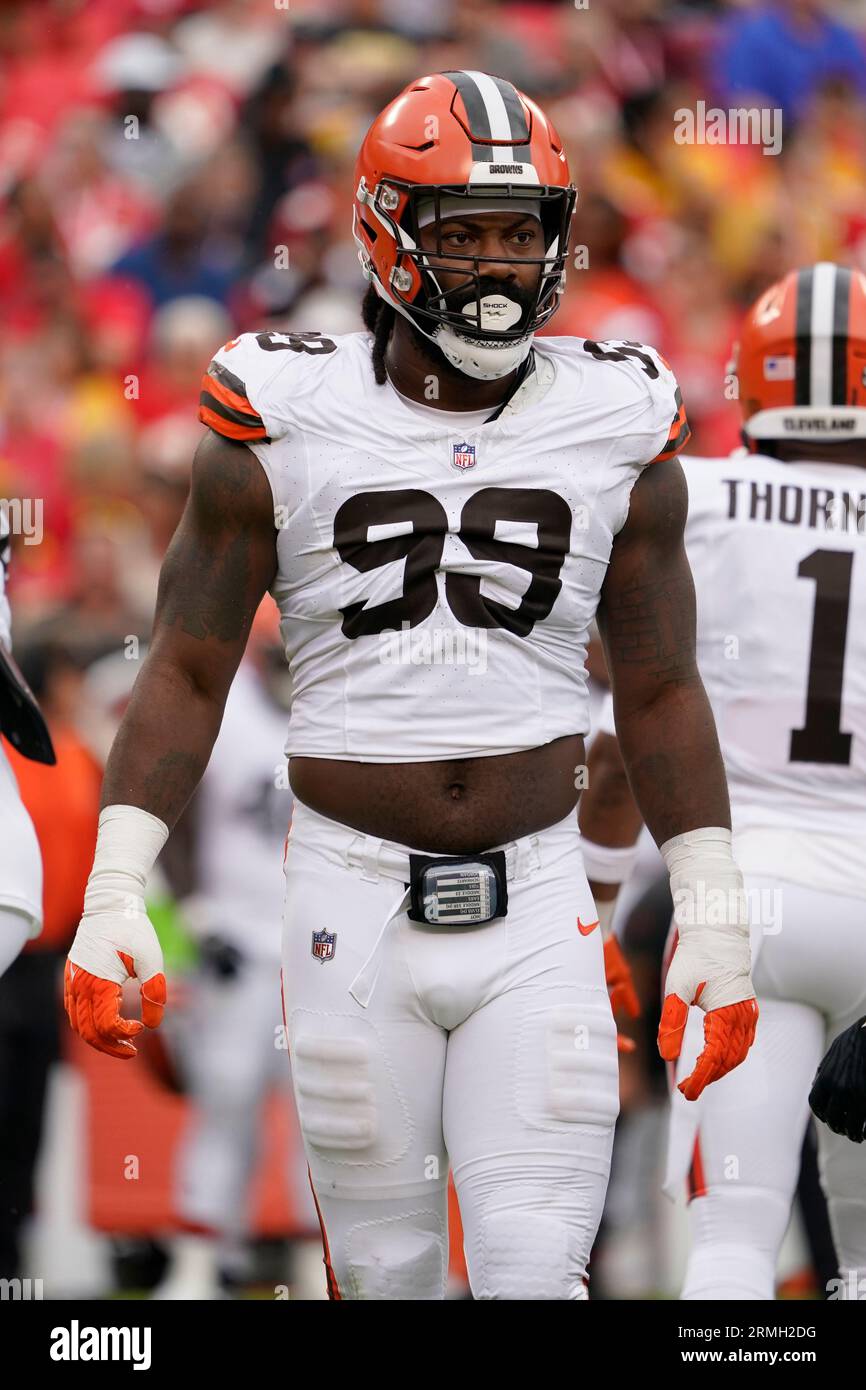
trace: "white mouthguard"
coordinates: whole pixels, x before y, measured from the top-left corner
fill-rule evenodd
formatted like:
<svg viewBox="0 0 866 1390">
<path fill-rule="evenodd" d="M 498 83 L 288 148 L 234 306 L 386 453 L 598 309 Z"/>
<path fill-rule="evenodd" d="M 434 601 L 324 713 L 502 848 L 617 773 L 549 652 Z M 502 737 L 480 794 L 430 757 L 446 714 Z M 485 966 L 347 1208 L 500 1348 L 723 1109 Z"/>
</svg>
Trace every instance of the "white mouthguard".
<svg viewBox="0 0 866 1390">
<path fill-rule="evenodd" d="M 476 318 L 476 301 L 471 301 L 463 307 L 462 313 L 473 320 L 472 327 L 482 334 L 486 331 L 504 331 L 510 328 L 520 320 L 523 310 L 520 304 L 502 295 L 488 295 L 480 300 L 480 323 Z"/>
</svg>

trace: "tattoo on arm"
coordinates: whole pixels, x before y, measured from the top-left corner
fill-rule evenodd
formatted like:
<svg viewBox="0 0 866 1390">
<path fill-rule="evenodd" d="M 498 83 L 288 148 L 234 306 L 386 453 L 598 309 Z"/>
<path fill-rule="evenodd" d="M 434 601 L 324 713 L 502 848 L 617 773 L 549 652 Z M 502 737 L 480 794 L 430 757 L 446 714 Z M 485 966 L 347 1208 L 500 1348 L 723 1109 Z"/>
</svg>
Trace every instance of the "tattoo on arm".
<svg viewBox="0 0 866 1390">
<path fill-rule="evenodd" d="M 712 712 L 697 668 L 695 591 L 683 541 L 687 507 L 687 490 L 680 466 L 675 460 L 649 468 L 634 486 L 628 521 L 615 541 L 598 615 L 613 685 L 620 746 L 636 801 L 657 843 L 699 825 L 730 825 L 727 788 Z"/>
<path fill-rule="evenodd" d="M 258 463 L 248 450 L 222 442 L 208 448 L 206 440 L 200 450 L 207 468 L 207 489 L 192 493 L 189 504 L 190 524 L 181 524 L 164 560 L 157 603 L 156 623 L 171 626 L 178 624 L 186 634 L 201 641 L 211 637 L 224 642 L 240 641 L 250 618 L 250 606 L 260 599 L 261 574 L 254 575 L 251 527 L 242 525 L 246 513 L 257 507 L 261 510 L 262 485 L 267 486 Z"/>
<path fill-rule="evenodd" d="M 203 774 L 220 726 L 224 704 L 259 601 L 272 582 L 276 568 L 274 513 L 270 485 L 257 459 L 245 448 L 210 434 L 203 439 L 196 454 L 189 500 L 162 567 L 151 645 L 105 767 L 102 804 L 121 803 L 141 806 L 173 826 Z"/>
<path fill-rule="evenodd" d="M 174 749 L 164 754 L 146 774 L 143 782 L 142 793 L 148 804 L 159 804 L 173 821 L 181 812 L 187 803 L 190 795 L 190 788 L 198 785 L 207 765 L 207 759 L 180 749 Z"/>
<path fill-rule="evenodd" d="M 609 659 L 613 666 L 642 668 L 642 674 L 653 678 L 662 684 L 678 684 L 690 682 L 696 674 L 694 655 L 695 627 L 694 591 L 689 575 L 675 575 L 664 579 L 637 582 L 607 598 L 603 619 Z"/>
<path fill-rule="evenodd" d="M 195 537 L 190 543 L 180 538 L 167 553 L 162 572 L 166 588 L 157 611 L 157 620 L 168 627 L 179 624 L 188 636 L 201 640 L 211 637 L 228 642 L 240 640 L 243 632 L 244 607 L 243 601 L 250 579 L 249 539 L 238 535 L 219 556 L 206 555 Z"/>
</svg>

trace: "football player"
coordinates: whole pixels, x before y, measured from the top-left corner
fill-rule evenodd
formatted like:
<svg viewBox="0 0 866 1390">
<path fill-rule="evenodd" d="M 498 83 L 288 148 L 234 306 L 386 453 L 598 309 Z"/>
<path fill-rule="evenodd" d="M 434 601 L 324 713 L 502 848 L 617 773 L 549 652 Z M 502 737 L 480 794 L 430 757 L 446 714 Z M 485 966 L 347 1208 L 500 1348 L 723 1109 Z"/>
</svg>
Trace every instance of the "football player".
<svg viewBox="0 0 866 1390">
<path fill-rule="evenodd" d="M 763 294 L 745 320 L 735 366 L 747 448 L 726 459 L 684 458 L 689 497 L 686 543 L 697 589 L 698 661 L 715 713 L 731 794 L 735 852 L 744 873 L 752 920 L 752 967 L 762 1015 L 756 1043 L 745 1064 L 690 1105 L 687 1073 L 701 1041 L 690 1019 L 673 1092 L 667 1190 L 672 1194 L 688 1175 L 692 1242 L 683 1299 L 773 1299 L 776 1263 L 797 1181 L 810 1084 L 828 1041 L 850 1029 L 866 1012 L 866 796 L 866 384 L 866 276 L 825 262 L 791 274 Z M 642 818 L 630 797 L 610 725 L 603 720 L 590 787 L 579 808 L 585 861 L 603 916 L 609 915 L 616 882 L 623 879 Z M 818 1127 L 820 1172 L 846 1291 L 866 1288 L 866 1154 L 822 1125 Z M 853 1128 L 828 1100 L 826 1074 L 820 1098 L 843 1133 Z M 674 929 L 689 906 L 675 891 Z"/>
<path fill-rule="evenodd" d="M 187 895 L 179 909 L 199 943 L 199 968 L 184 981 L 185 1007 L 172 1018 L 173 1052 L 191 1103 L 191 1118 L 178 1152 L 175 1173 L 175 1207 L 183 1231 L 172 1243 L 172 1265 L 154 1295 L 161 1299 L 219 1298 L 221 1261 L 234 1262 L 250 1228 L 250 1187 L 261 1145 L 262 1113 L 270 1089 L 290 1087 L 280 1001 L 281 860 L 292 804 L 279 760 L 288 706 L 288 670 L 280 642 L 279 615 L 271 598 L 264 599 L 254 620 L 246 652 L 228 696 L 223 720 L 205 775 L 185 814 L 183 832 L 193 852 L 181 867 Z M 289 1135 L 288 1185 L 294 1209 L 307 1233 L 318 1229 L 306 1174 L 295 1124 Z"/>
<path fill-rule="evenodd" d="M 28 940 L 39 935 L 42 929 L 42 861 L 40 848 L 30 815 L 22 802 L 17 779 L 4 749 L 0 743 L 0 937 L 0 976 L 10 966 Z M 6 589 L 11 544 L 10 525 L 6 508 L 0 509 L 0 731 L 21 754 L 36 761 L 53 765 L 56 760 L 50 736 L 41 713 L 11 654 L 11 611 Z"/>
<path fill-rule="evenodd" d="M 728 798 L 714 724 L 694 660 L 693 591 L 682 543 L 686 496 L 676 455 L 689 436 L 680 394 L 667 363 L 640 344 L 534 338 L 557 309 L 575 193 L 559 138 L 542 110 L 501 78 L 462 70 L 417 79 L 376 118 L 359 151 L 354 229 L 369 287 L 364 309 L 369 335 L 247 333 L 219 350 L 206 375 L 200 417 L 210 428 L 196 455 L 190 503 L 163 565 L 153 642 L 107 765 L 99 844 L 67 975 L 68 1014 L 81 1035 L 112 1056 L 131 1058 L 137 1032 L 160 1021 L 166 996 L 159 952 L 144 911 L 131 911 L 149 868 L 205 767 L 258 600 L 268 588 L 279 605 L 293 691 L 288 742 L 295 813 L 287 852 L 283 974 L 296 1103 L 320 1211 L 333 1298 L 442 1299 L 446 1270 L 446 1197 L 449 1162 L 459 1195 L 470 1280 L 476 1298 L 585 1299 L 587 1261 L 604 1201 L 618 1100 L 616 1043 L 592 898 L 582 869 L 574 810 L 587 730 L 585 644 L 596 609 L 619 702 L 624 748 L 645 818 L 679 880 L 732 888 L 728 917 L 684 933 L 674 962 L 681 998 L 706 1010 L 705 1078 L 720 1075 L 744 1060 L 756 1020 L 740 874 L 731 855 Z M 118 987 L 131 972 L 141 980 L 142 1022 L 118 1017 Z"/>
</svg>

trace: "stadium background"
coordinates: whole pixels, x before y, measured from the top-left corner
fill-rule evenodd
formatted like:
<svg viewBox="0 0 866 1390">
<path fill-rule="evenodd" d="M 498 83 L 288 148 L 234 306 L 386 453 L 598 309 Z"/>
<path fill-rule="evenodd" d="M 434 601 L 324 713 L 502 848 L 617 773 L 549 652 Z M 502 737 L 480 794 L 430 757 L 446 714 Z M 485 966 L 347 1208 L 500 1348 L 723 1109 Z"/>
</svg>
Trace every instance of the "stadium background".
<svg viewBox="0 0 866 1390">
<path fill-rule="evenodd" d="M 588 265 L 572 271 L 552 333 L 646 340 L 665 352 L 681 382 L 698 453 L 725 453 L 738 443 L 738 417 L 724 378 L 739 314 L 760 290 L 792 266 L 825 258 L 866 269 L 866 2 L 773 4 L 590 0 L 590 4 L 403 0 L 2 0 L 0 25 L 0 497 L 36 501 L 42 530 L 15 536 L 10 580 L 16 651 L 42 702 L 60 752 L 57 770 L 15 762 L 46 858 L 46 928 L 0 991 L 0 1145 L 49 1079 L 33 1221 L 7 1211 L 3 1183 L 16 1156 L 0 1152 L 1 1275 L 10 1275 L 6 1227 L 23 1223 L 23 1267 L 53 1294 L 95 1295 L 148 1282 L 145 1241 L 163 1242 L 174 1229 L 169 1166 L 185 1108 L 141 1067 L 125 1069 L 75 1043 L 59 1018 L 59 965 L 75 927 L 93 846 L 100 775 L 121 693 L 102 658 L 124 658 L 133 672 L 149 631 L 160 561 L 183 506 L 192 454 L 202 429 L 196 417 L 200 372 L 217 345 L 247 327 L 338 332 L 358 330 L 362 281 L 351 235 L 352 170 L 358 145 L 374 115 L 416 74 L 462 67 L 498 72 L 542 102 L 564 138 L 579 196 L 572 245 L 588 247 Z M 645 1041 L 623 1067 L 624 1116 L 592 1294 L 613 1297 L 672 1296 L 682 1267 L 683 1216 L 658 1197 L 665 1083 Z M 784 110 L 784 140 L 777 158 L 754 146 L 677 144 L 673 112 L 701 101 L 724 108 L 752 104 Z M 281 1180 L 292 1138 L 281 1106 L 273 1105 L 253 1201 L 259 1236 L 309 1235 Z M 783 1256 L 789 1294 L 809 1296 L 820 1273 L 820 1215 L 812 1254 L 796 1224 Z M 44 1008 L 21 1010 L 20 976 L 40 960 Z M 792 31 L 798 19 L 815 27 L 805 50 Z M 654 967 L 637 963 L 650 1009 Z M 134 1181 L 123 1170 L 129 1154 L 140 1161 Z"/>
</svg>

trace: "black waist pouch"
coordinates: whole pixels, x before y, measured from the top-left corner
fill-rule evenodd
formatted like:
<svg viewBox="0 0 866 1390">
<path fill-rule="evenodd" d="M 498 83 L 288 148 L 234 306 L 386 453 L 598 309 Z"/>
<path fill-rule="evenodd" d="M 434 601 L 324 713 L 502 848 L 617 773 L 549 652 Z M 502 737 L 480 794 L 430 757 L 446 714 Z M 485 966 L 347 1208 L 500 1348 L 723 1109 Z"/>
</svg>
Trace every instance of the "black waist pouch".
<svg viewBox="0 0 866 1390">
<path fill-rule="evenodd" d="M 410 855 L 410 908 L 407 915 L 411 920 L 437 926 L 456 926 L 480 924 L 507 915 L 507 886 L 506 863 L 504 850 L 468 856 L 437 856 Z"/>
</svg>

